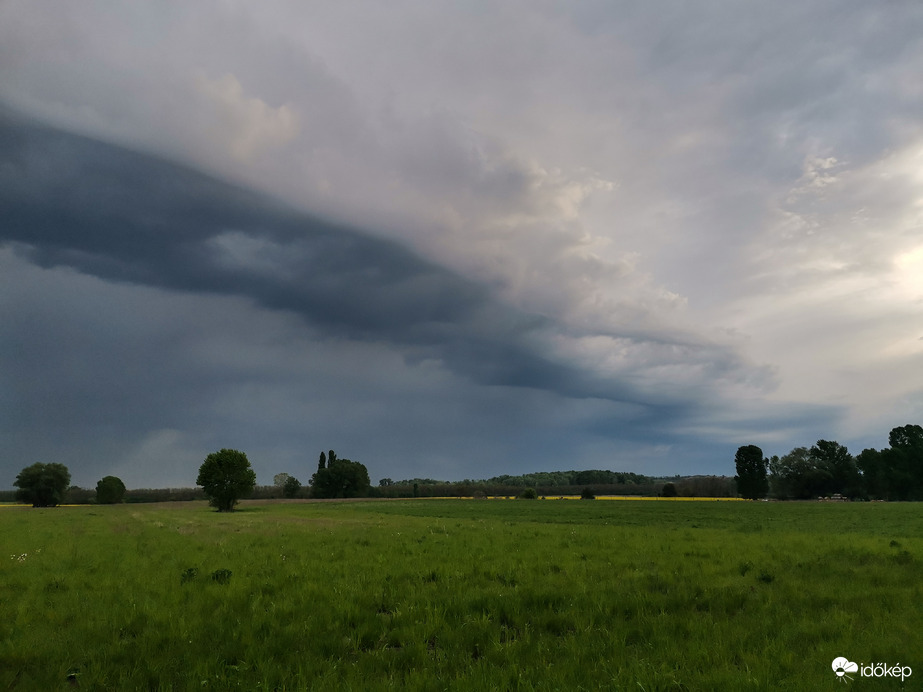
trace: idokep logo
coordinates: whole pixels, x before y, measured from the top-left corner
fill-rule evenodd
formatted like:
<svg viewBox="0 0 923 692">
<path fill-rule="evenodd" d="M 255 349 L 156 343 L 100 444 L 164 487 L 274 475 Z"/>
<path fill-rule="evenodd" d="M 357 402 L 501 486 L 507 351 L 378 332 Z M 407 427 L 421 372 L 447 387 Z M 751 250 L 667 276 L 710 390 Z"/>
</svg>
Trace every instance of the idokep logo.
<svg viewBox="0 0 923 692">
<path fill-rule="evenodd" d="M 860 664 L 850 661 L 844 657 L 836 657 L 832 663 L 832 668 L 836 675 L 839 682 L 846 682 L 854 678 L 848 673 L 860 673 L 861 677 L 885 678 L 889 677 L 898 678 L 903 681 L 912 674 L 912 669 L 908 666 L 902 666 L 898 664 L 892 666 L 884 663 Z"/>
<path fill-rule="evenodd" d="M 838 681 L 844 682 L 847 680 L 852 680 L 852 676 L 846 674 L 858 672 L 859 667 L 855 662 L 851 662 L 844 657 L 836 657 L 832 663 L 832 667 L 838 678 Z"/>
</svg>

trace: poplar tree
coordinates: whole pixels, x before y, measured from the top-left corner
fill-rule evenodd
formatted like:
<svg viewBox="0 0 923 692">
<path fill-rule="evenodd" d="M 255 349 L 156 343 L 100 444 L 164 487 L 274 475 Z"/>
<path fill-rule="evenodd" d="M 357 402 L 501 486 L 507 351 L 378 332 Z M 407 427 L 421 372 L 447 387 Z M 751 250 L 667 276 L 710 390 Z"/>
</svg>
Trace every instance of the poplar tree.
<svg viewBox="0 0 923 692">
<path fill-rule="evenodd" d="M 738 488 L 738 494 L 747 499 L 760 499 L 765 497 L 769 488 L 767 473 L 768 460 L 764 458 L 761 448 L 754 445 L 748 445 L 739 447 L 736 453 L 735 460 L 737 474 L 735 478 Z"/>
</svg>

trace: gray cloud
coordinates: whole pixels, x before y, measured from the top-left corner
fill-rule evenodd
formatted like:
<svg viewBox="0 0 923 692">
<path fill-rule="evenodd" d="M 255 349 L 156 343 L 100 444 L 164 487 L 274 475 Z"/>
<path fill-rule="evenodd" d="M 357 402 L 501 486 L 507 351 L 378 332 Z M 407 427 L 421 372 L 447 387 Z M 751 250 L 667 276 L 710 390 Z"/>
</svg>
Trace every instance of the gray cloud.
<svg viewBox="0 0 923 692">
<path fill-rule="evenodd" d="M 193 292 L 205 292 L 246 297 L 266 308 L 293 312 L 322 329 L 351 339 L 382 340 L 404 347 L 413 359 L 437 358 L 451 369 L 484 384 L 547 389 L 566 396 L 607 398 L 656 405 L 655 398 L 613 378 L 592 374 L 544 355 L 537 334 L 554 329 L 549 320 L 504 307 L 479 286 L 414 255 L 394 243 L 300 214 L 251 192 L 224 184 L 188 169 L 86 138 L 7 119 L 0 141 L 4 154 L 0 201 L 6 221 L 2 235 L 40 267 L 68 266 L 104 279 Z M 653 355 L 660 351 L 684 349 L 683 362 L 702 352 L 714 375 L 737 366 L 733 354 L 657 334 L 628 330 L 615 335 L 635 348 L 649 346 L 648 356 L 663 364 L 674 358 Z"/>
<path fill-rule="evenodd" d="M 448 323 L 466 317 L 485 303 L 485 293 L 475 285 L 418 258 L 389 241 L 371 239 L 343 227 L 298 214 L 253 193 L 198 174 L 189 169 L 73 135 L 40 127 L 13 125 L 8 119 L 2 132 L 4 240 L 21 244 L 32 260 L 43 266 L 67 265 L 106 279 L 177 289 L 249 296 L 269 308 L 295 310 L 315 322 L 357 336 L 384 333 L 396 337 L 431 324 Z"/>
</svg>

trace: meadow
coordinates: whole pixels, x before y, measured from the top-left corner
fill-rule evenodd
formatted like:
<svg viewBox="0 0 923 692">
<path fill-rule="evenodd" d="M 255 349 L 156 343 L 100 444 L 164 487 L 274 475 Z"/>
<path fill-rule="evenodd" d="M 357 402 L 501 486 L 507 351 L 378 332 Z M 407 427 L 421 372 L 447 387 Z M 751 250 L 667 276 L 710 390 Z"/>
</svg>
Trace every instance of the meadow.
<svg viewBox="0 0 923 692">
<path fill-rule="evenodd" d="M 902 689 L 923 689 L 923 506 L 912 503 L 827 503 L 454 500 L 244 503 L 236 512 L 217 514 L 203 502 L 53 508 L 0 507 L 0 689 L 15 690 L 545 690 L 819 690 L 840 688 L 830 665 L 834 658 L 905 665 L 914 669 Z M 899 679 L 855 680 L 854 685 L 902 690 Z"/>
</svg>

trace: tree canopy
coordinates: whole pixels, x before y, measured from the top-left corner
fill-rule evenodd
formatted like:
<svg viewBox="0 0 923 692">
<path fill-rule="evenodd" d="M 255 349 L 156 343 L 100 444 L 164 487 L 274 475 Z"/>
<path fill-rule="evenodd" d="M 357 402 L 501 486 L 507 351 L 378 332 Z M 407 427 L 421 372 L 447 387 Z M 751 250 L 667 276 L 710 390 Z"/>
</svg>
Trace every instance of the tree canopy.
<svg viewBox="0 0 923 692">
<path fill-rule="evenodd" d="M 892 449 L 897 448 L 915 448 L 923 446 L 923 428 L 919 425 L 906 425 L 893 428 L 889 434 L 889 444 Z"/>
<path fill-rule="evenodd" d="M 71 478 L 69 470 L 65 465 L 58 463 L 36 463 L 25 468 L 18 474 L 14 484 L 18 489 L 16 493 L 16 499 L 21 502 L 31 503 L 33 507 L 52 507 L 62 503 L 65 492 L 69 487 Z"/>
<path fill-rule="evenodd" d="M 326 466 L 319 469 L 311 478 L 312 494 L 318 498 L 336 498 L 359 497 L 367 495 L 370 487 L 370 481 L 367 469 L 362 463 L 336 457 L 334 451 L 330 449 Z"/>
<path fill-rule="evenodd" d="M 123 501 L 126 490 L 126 488 L 122 480 L 115 476 L 107 475 L 98 482 L 96 488 L 96 501 L 100 504 L 117 504 Z"/>
<path fill-rule="evenodd" d="M 251 493 L 256 483 L 256 476 L 245 453 L 231 449 L 223 449 L 208 455 L 200 468 L 196 483 L 204 489 L 205 493 L 210 499 L 210 504 L 220 511 L 232 511 L 237 502 Z"/>
</svg>

